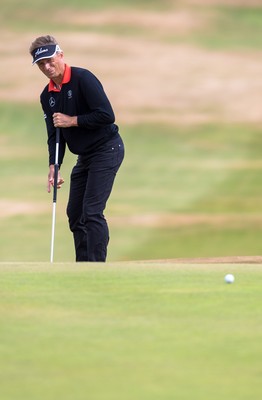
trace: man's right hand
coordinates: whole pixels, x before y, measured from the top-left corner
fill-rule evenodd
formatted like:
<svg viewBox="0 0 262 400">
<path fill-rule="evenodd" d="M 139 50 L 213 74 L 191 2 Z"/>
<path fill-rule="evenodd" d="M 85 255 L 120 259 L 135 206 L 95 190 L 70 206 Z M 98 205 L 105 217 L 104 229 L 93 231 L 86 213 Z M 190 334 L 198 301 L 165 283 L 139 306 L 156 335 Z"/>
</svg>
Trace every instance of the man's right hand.
<svg viewBox="0 0 262 400">
<path fill-rule="evenodd" d="M 49 168 L 48 181 L 47 186 L 47 190 L 49 194 L 51 191 L 51 185 L 53 188 L 54 184 L 54 179 L 55 167 L 54 165 L 50 165 Z M 61 177 L 60 172 L 61 171 L 58 171 L 57 187 L 59 190 L 64 182 L 64 179 Z"/>
</svg>

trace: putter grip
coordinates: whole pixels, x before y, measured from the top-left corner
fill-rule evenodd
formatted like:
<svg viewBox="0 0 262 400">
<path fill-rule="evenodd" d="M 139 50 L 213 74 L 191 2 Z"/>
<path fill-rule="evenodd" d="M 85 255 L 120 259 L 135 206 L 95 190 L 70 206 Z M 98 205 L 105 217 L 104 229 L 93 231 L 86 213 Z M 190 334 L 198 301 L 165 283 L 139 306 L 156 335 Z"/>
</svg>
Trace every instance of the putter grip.
<svg viewBox="0 0 262 400">
<path fill-rule="evenodd" d="M 58 160 L 59 158 L 59 151 L 60 133 L 60 128 L 57 127 L 56 130 L 56 147 L 55 156 L 54 175 L 54 182 L 53 199 L 53 203 L 56 203 L 57 197 L 57 185 L 59 166 Z"/>
<path fill-rule="evenodd" d="M 59 166 L 60 165 L 56 164 L 54 166 L 54 179 L 53 196 L 53 203 L 56 203 L 57 197 L 57 186 L 58 174 Z"/>
</svg>

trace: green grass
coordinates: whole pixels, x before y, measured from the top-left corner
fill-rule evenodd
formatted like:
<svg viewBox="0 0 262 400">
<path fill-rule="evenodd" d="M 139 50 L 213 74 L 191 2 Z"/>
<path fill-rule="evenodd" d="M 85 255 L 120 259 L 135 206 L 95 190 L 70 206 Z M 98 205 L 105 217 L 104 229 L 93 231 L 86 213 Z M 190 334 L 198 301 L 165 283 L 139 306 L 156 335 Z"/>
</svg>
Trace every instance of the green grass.
<svg viewBox="0 0 262 400">
<path fill-rule="evenodd" d="M 189 212 L 194 211 L 206 212 L 215 211 L 213 202 L 226 194 L 232 199 L 245 202 L 249 198 L 253 199 L 251 205 L 246 204 L 246 212 L 256 212 L 260 210 L 260 192 L 259 178 L 261 167 L 259 163 L 260 158 L 259 151 L 261 140 L 260 129 L 255 126 L 245 126 L 226 124 L 218 125 L 204 125 L 189 127 L 157 125 L 144 125 L 128 127 L 123 127 L 123 134 L 126 139 L 127 152 L 125 165 L 119 179 L 122 185 L 127 186 L 118 199 L 123 204 L 132 199 L 132 208 L 139 212 L 146 209 L 148 213 L 155 211 Z M 234 203 L 216 211 L 231 212 L 237 211 Z M 209 199 L 210 203 L 206 204 Z"/>
<path fill-rule="evenodd" d="M 262 253 L 262 246 L 258 239 L 262 236 L 262 229 L 261 224 L 249 223 L 235 224 L 230 222 L 214 224 L 206 222 L 187 226 L 178 226 L 149 228 L 133 227 L 134 228 L 119 227 L 114 229 L 113 242 L 110 249 L 110 255 L 111 259 L 117 259 L 118 245 L 126 250 L 121 259 L 130 260 L 161 259 L 166 258 L 170 259 L 175 258 L 213 257 L 259 255 Z M 128 237 L 128 244 L 125 238 Z"/>
<path fill-rule="evenodd" d="M 74 263 L 73 241 L 67 225 L 65 211 L 69 187 L 69 176 L 76 157 L 67 153 L 62 172 L 66 181 L 58 196 L 55 247 L 55 264 L 49 265 L 51 229 L 52 195 L 46 194 L 47 158 L 45 125 L 39 104 L 0 102 L 0 234 L 0 397 L 4 400 L 221 400 L 260 400 L 262 396 L 261 383 L 261 318 L 262 282 L 261 265 L 188 265 L 134 262 L 129 260 L 252 255 L 261 254 L 262 215 L 261 210 L 261 127 L 253 124 L 228 124 L 222 123 L 185 126 L 158 124 L 121 125 L 121 131 L 126 147 L 126 158 L 117 178 L 106 212 L 109 221 L 111 237 L 107 265 Z M 62 20 L 63 11 L 86 13 L 90 10 L 101 11 L 122 8 L 139 12 L 154 11 L 159 12 L 175 10 L 179 2 L 154 0 L 75 0 L 39 1 L 2 0 L 0 20 L 4 40 L 13 48 L 13 37 L 17 38 L 14 49 L 20 45 L 20 33 L 34 37 L 43 32 L 88 32 L 93 30 L 102 35 L 119 35 L 175 44 L 186 44 L 224 51 L 261 51 L 261 7 L 188 8 L 180 3 L 178 9 L 187 12 L 196 19 L 211 15 L 203 27 L 181 30 L 157 29 L 132 23 L 103 23 L 97 26 Z M 145 225 L 142 217 L 186 216 L 189 224 L 173 224 Z M 5 201 L 13 211 L 18 204 L 30 204 L 31 212 L 18 210 L 12 215 L 4 214 Z M 236 280 L 233 285 L 224 284 L 225 273 L 234 273 Z M 194 222 L 201 214 L 207 218 L 201 222 Z M 129 223 L 135 215 L 138 223 Z M 2 48 L 2 59 L 8 55 Z"/>
<path fill-rule="evenodd" d="M 225 51 L 233 50 L 237 51 L 242 50 L 249 51 L 260 50 L 262 43 L 262 6 L 250 7 L 238 5 L 230 6 L 196 6 L 184 5 L 179 2 L 154 0 L 92 0 L 87 2 L 83 0 L 77 0 L 73 2 L 68 0 L 57 0 L 57 2 L 37 0 L 37 8 L 32 7 L 31 1 L 27 0 L 22 2 L 18 0 L 2 0 L 0 17 L 1 27 L 16 32 L 23 32 L 56 31 L 87 32 L 94 31 L 104 35 L 141 36 L 148 39 L 177 44 L 181 43 Z M 176 29 L 174 18 L 174 29 L 157 29 L 153 26 L 141 26 L 132 21 L 123 23 L 121 20 L 112 22 L 108 21 L 97 24 L 78 22 L 74 19 L 66 19 L 61 23 L 60 16 L 63 11 L 69 12 L 73 15 L 80 12 L 115 10 L 120 9 L 127 11 L 131 10 L 139 12 L 158 12 L 160 17 L 165 18 L 160 12 L 173 12 L 178 14 L 183 11 L 197 21 L 205 20 L 204 24 L 188 29 Z M 48 18 L 46 13 L 48 8 Z"/>
<path fill-rule="evenodd" d="M 144 7 L 151 8 L 158 7 L 166 5 L 167 6 L 172 4 L 172 2 L 168 0 L 104 0 L 90 0 L 87 2 L 84 0 L 76 0 L 73 2 L 69 0 L 57 0 L 55 4 L 50 0 L 37 0 L 37 8 L 44 9 L 45 7 L 50 8 L 55 8 L 57 9 L 63 6 L 78 10 L 81 9 L 98 9 L 110 7 L 115 7 L 117 8 L 122 7 L 135 8 Z M 23 6 L 22 5 L 21 0 L 1 0 L 1 6 L 6 10 L 22 10 Z M 27 8 L 32 8 L 32 3 L 30 3 L 30 0 L 23 0 L 23 5 Z"/>
<path fill-rule="evenodd" d="M 261 399 L 261 325 L 262 277 L 260 265 L 205 265 L 146 264 L 124 263 L 103 265 L 39 264 L 2 264 L 0 270 L 1 310 L 0 335 L 1 398 L 8 400 L 54 400 L 58 398 L 80 400 L 88 398 L 95 400 L 156 400 L 161 399 L 200 400 L 209 398 L 215 400 L 243 400 L 250 398 L 257 400 Z M 233 285 L 225 284 L 223 278 L 227 272 L 234 273 L 236 280 Z"/>
<path fill-rule="evenodd" d="M 89 10 L 96 11 L 117 9 L 120 8 L 124 10 L 134 9 L 139 10 L 166 10 L 170 9 L 170 0 L 96 0 L 76 0 L 72 2 L 71 0 L 57 0 L 55 3 L 50 0 L 37 0 L 35 7 L 32 7 L 32 2 L 29 0 L 25 0 L 22 2 L 19 0 L 1 0 L 1 13 L 0 18 L 1 26 L 16 31 L 37 31 L 41 29 L 45 31 L 49 29 L 63 30 L 74 29 L 77 27 L 72 23 L 66 23 L 58 19 L 61 11 L 68 10 L 73 14 L 75 12 L 84 11 L 88 12 Z M 89 29 L 87 24 L 86 29 Z"/>
<path fill-rule="evenodd" d="M 109 221 L 111 237 L 108 260 L 129 260 L 155 258 L 191 257 L 261 254 L 261 156 L 261 128 L 253 124 L 227 124 L 222 122 L 211 124 L 181 126 L 158 123 L 150 124 L 124 125 L 120 127 L 126 146 L 126 158 L 117 178 L 106 212 Z M 88 2 L 80 1 L 73 2 L 59 0 L 55 3 L 39 0 L 35 9 L 29 1 L 5 0 L 1 2 L 0 20 L 3 31 L 11 33 L 18 30 L 29 33 L 52 29 L 70 32 L 97 29 L 102 36 L 109 33 L 140 36 L 147 40 L 171 41 L 229 51 L 234 50 L 261 49 L 261 7 L 190 7 L 178 5 L 171 1 L 109 1 L 101 0 Z M 7 215 L 0 218 L 0 228 L 3 233 L 0 243 L 1 261 L 47 261 L 49 256 L 52 196 L 46 193 L 47 158 L 45 126 L 39 104 L 0 103 L 0 156 L 1 199 L 15 207 L 16 203 L 30 203 L 35 209 L 32 215 L 21 211 L 11 216 Z M 94 27 L 57 22 L 58 10 L 84 11 L 93 10 L 117 9 L 121 6 L 138 11 L 167 9 L 188 12 L 192 17 L 213 16 L 200 30 L 186 30 L 180 34 L 139 26 L 133 22 L 129 24 L 104 24 Z M 72 238 L 68 230 L 65 212 L 69 187 L 69 176 L 76 157 L 67 153 L 62 172 L 66 182 L 58 197 L 55 259 L 61 261 L 74 261 Z M 129 224 L 128 217 L 159 216 L 168 214 L 195 218 L 205 213 L 211 222 L 201 223 L 162 225 Z M 126 222 L 114 224 L 115 217 L 127 218 Z M 213 218 L 228 217 L 224 222 L 212 223 Z M 145 106 L 144 112 L 153 113 Z M 48 17 L 44 10 L 48 9 Z"/>
<path fill-rule="evenodd" d="M 214 15 L 212 23 L 209 28 L 195 33 L 193 37 L 192 36 L 193 43 L 207 47 L 211 49 L 230 50 L 246 50 L 248 51 L 261 48 L 262 42 L 262 7 L 244 7 L 228 6 L 226 7 L 220 7 L 210 10 Z"/>
</svg>

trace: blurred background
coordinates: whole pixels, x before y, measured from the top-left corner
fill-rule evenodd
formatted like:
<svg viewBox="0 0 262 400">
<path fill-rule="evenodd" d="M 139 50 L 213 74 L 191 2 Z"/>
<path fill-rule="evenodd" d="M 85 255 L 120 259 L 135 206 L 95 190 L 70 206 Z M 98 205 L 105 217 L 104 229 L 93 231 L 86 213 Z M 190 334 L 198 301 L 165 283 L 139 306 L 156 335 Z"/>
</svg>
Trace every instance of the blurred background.
<svg viewBox="0 0 262 400">
<path fill-rule="evenodd" d="M 39 0 L 33 3 L 28 0 L 1 0 L 0 29 L 1 33 L 0 50 L 0 231 L 0 261 L 49 261 L 51 236 L 52 196 L 45 191 L 48 170 L 47 137 L 39 96 L 47 82 L 36 66 L 32 67 L 28 50 L 31 43 L 37 36 L 48 34 L 55 35 L 64 51 L 67 64 L 88 68 L 100 79 L 115 111 L 117 123 L 126 146 L 126 157 L 117 177 L 114 189 L 105 213 L 110 227 L 111 238 L 108 256 L 109 261 L 149 259 L 260 255 L 262 251 L 262 187 L 261 183 L 262 163 L 261 155 L 262 141 L 261 129 L 262 115 L 262 0 L 74 0 Z M 77 158 L 67 151 L 61 172 L 66 182 L 58 194 L 55 251 L 55 261 L 74 261 L 73 243 L 65 212 L 68 196 L 70 172 Z"/>
</svg>

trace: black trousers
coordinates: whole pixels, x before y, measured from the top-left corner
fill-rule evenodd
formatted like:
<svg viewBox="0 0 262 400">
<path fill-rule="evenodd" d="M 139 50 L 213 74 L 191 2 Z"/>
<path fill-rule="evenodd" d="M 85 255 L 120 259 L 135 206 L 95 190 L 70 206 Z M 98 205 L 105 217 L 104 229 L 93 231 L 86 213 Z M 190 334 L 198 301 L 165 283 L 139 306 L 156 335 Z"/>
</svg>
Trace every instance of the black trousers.
<svg viewBox="0 0 262 400">
<path fill-rule="evenodd" d="M 118 134 L 104 144 L 90 156 L 79 156 L 77 162 L 72 171 L 69 198 L 67 209 L 70 230 L 72 231 L 74 239 L 76 257 L 76 261 L 81 261 L 106 262 L 107 248 L 109 240 L 109 231 L 107 223 L 103 213 L 106 207 L 106 204 L 111 192 L 116 174 L 124 158 L 124 145 L 121 138 Z"/>
</svg>

